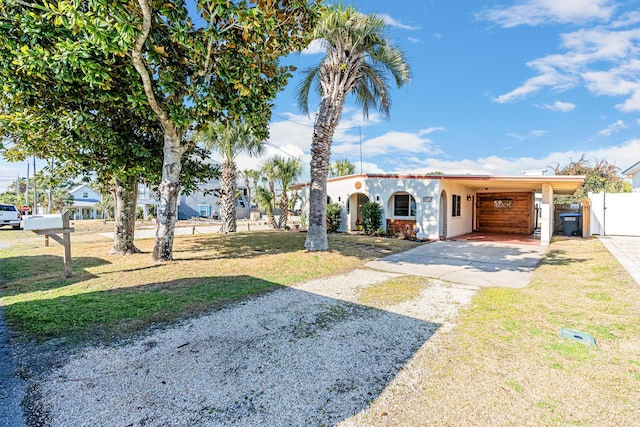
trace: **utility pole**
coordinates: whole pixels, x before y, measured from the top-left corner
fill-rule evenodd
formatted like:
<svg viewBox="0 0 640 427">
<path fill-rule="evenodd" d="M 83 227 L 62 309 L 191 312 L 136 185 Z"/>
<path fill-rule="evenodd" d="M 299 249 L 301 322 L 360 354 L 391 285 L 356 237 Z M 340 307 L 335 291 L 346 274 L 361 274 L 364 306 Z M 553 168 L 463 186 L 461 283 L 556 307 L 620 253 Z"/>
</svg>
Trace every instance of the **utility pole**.
<svg viewBox="0 0 640 427">
<path fill-rule="evenodd" d="M 28 161 L 27 163 L 27 176 L 26 180 L 25 199 L 25 205 L 27 206 L 29 205 L 28 201 L 29 193 L 29 169 L 30 165 Z"/>
<path fill-rule="evenodd" d="M 48 199 L 48 214 L 52 214 L 52 205 L 53 199 L 52 192 L 53 178 L 52 180 L 54 165 L 54 160 L 52 157 L 51 162 L 51 175 L 49 180 Z"/>
<path fill-rule="evenodd" d="M 37 195 L 36 174 L 36 159 L 34 155 L 33 162 L 34 183 L 33 186 L 33 194 L 34 206 L 33 213 L 37 215 Z"/>
</svg>

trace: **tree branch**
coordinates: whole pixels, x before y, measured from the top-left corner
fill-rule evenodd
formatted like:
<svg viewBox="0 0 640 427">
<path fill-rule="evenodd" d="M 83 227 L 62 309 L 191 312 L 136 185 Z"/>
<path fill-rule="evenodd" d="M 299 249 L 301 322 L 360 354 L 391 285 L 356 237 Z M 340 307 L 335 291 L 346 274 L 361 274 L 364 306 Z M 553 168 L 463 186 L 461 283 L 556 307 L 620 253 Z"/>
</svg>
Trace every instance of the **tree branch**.
<svg viewBox="0 0 640 427">
<path fill-rule="evenodd" d="M 169 122 L 169 118 L 166 112 L 160 106 L 154 94 L 152 81 L 146 66 L 142 55 L 142 51 L 151 29 L 152 21 L 151 11 L 148 0 L 137 0 L 141 9 L 143 20 L 141 33 L 136 40 L 134 47 L 131 53 L 134 66 L 142 80 L 144 91 L 151 108 L 158 117 L 164 126 Z"/>
</svg>

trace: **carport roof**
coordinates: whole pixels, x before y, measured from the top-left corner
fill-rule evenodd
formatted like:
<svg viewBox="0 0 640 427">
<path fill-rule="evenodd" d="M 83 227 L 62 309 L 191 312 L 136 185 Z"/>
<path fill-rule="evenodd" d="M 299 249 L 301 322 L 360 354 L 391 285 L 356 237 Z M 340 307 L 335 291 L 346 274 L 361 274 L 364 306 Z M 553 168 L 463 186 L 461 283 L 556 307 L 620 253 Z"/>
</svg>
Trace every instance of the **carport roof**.
<svg viewBox="0 0 640 427">
<path fill-rule="evenodd" d="M 328 182 L 334 182 L 344 180 L 361 178 L 366 179 L 416 179 L 443 180 L 448 182 L 460 184 L 476 190 L 476 192 L 501 192 L 505 191 L 516 192 L 525 191 L 538 192 L 542 192 L 543 184 L 548 184 L 552 187 L 554 194 L 572 195 L 585 180 L 585 176 L 501 176 L 479 175 L 447 175 L 425 174 L 357 174 L 327 179 Z M 293 189 L 300 189 L 310 184 L 295 185 Z"/>
</svg>

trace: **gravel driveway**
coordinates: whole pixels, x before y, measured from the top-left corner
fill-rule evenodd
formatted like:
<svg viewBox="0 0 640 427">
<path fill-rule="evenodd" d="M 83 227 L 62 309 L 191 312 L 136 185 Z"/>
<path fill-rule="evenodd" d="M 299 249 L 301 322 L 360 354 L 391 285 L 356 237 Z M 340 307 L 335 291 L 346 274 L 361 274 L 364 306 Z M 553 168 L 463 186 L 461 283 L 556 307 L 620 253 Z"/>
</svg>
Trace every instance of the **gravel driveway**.
<svg viewBox="0 0 640 427">
<path fill-rule="evenodd" d="M 433 345 L 434 338 L 450 328 L 459 308 L 468 304 L 478 288 L 429 279 L 429 284 L 417 298 L 382 310 L 357 304 L 358 296 L 364 288 L 397 275 L 371 270 L 356 270 L 348 274 L 312 281 L 296 287 L 283 289 L 165 329 L 148 333 L 131 343 L 85 349 L 41 380 L 38 387 L 49 424 L 53 426 L 265 426 L 337 425 L 366 410 L 368 406 L 397 375 L 420 348 Z M 410 382 L 411 375 L 406 373 L 401 377 Z"/>
</svg>

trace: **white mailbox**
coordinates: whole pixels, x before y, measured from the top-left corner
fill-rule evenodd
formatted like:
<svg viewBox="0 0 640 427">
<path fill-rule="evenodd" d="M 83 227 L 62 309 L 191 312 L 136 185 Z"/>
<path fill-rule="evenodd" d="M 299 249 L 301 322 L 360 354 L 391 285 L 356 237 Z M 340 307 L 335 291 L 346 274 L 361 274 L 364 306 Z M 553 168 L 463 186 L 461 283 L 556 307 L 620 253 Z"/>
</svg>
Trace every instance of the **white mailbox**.
<svg viewBox="0 0 640 427">
<path fill-rule="evenodd" d="M 62 215 L 56 214 L 50 215 L 32 215 L 23 217 L 24 222 L 23 227 L 24 230 L 40 230 L 59 229 L 63 229 L 63 222 Z"/>
</svg>

